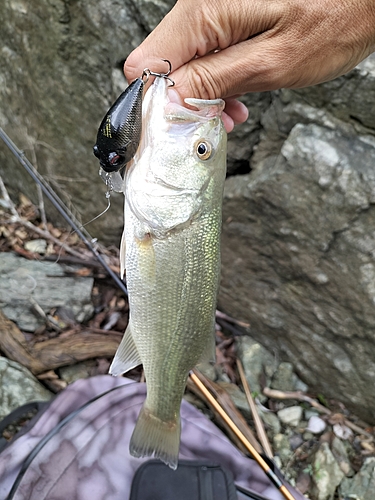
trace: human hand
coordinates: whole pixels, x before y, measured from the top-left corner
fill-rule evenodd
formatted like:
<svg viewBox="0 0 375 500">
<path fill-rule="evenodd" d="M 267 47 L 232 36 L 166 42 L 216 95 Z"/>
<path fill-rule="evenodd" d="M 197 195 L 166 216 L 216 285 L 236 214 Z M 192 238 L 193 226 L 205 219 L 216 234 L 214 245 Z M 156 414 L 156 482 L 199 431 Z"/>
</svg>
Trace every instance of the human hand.
<svg viewBox="0 0 375 500">
<path fill-rule="evenodd" d="M 139 77 L 146 66 L 162 73 L 165 69 L 161 58 L 169 60 L 173 69 L 172 78 L 175 82 L 175 89 L 181 98 L 190 97 L 207 99 L 224 98 L 227 102 L 223 119 L 228 132 L 236 123 L 244 122 L 247 117 L 247 108 L 235 98 L 247 92 L 273 90 L 279 88 L 299 88 L 316 84 L 333 79 L 347 72 L 375 50 L 375 0 L 249 0 L 179 0 L 173 8 L 143 43 L 130 54 L 125 63 L 124 72 L 129 81 Z"/>
</svg>

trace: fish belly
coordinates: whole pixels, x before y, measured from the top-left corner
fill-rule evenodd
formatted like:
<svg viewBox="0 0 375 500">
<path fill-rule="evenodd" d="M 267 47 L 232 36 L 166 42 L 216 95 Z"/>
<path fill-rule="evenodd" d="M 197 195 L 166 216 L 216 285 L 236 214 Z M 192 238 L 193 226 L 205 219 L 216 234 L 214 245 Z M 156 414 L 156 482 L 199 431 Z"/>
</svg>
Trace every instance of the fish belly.
<svg viewBox="0 0 375 500">
<path fill-rule="evenodd" d="M 131 453 L 136 456 L 149 456 L 153 454 L 173 468 L 177 467 L 180 433 L 180 407 L 189 371 L 203 358 L 214 359 L 214 318 L 220 263 L 219 235 L 221 216 L 218 209 L 201 216 L 184 229 L 172 231 L 164 238 L 147 237 L 140 239 L 135 236 L 138 231 L 131 230 L 126 234 L 127 246 L 127 283 L 129 292 L 130 314 L 129 329 L 144 368 L 147 385 L 147 397 L 134 431 L 130 446 Z M 130 210 L 126 214 L 126 225 L 137 228 L 137 220 L 132 225 L 130 219 L 134 217 Z"/>
</svg>

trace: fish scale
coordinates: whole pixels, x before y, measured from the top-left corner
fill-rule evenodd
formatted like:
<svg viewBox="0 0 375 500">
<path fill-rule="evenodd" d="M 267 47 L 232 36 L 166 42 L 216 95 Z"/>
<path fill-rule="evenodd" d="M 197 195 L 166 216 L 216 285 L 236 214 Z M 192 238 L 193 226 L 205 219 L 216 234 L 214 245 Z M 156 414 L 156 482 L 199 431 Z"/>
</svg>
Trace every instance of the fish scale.
<svg viewBox="0 0 375 500">
<path fill-rule="evenodd" d="M 214 333 L 216 300 L 220 271 L 220 241 L 222 196 L 226 170 L 226 136 L 220 116 L 225 103 L 221 100 L 212 101 L 189 99 L 188 103 L 195 111 L 169 101 L 165 79 L 157 79 L 145 96 L 143 107 L 143 132 L 138 152 L 128 167 L 125 176 L 125 220 L 122 249 L 126 248 L 125 264 L 130 310 L 129 325 L 109 371 L 116 376 L 139 364 L 143 364 L 147 386 L 147 397 L 138 419 L 130 444 L 130 453 L 137 457 L 155 455 L 173 468 L 177 468 L 180 433 L 179 411 L 189 372 L 201 359 L 213 360 L 215 343 Z"/>
</svg>

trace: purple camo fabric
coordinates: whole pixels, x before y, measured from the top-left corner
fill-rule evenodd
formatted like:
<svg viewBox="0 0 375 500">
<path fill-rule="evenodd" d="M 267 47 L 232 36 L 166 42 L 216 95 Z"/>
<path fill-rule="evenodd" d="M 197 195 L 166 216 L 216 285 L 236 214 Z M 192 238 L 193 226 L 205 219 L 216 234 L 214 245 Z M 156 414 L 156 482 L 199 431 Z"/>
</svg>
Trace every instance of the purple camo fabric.
<svg viewBox="0 0 375 500">
<path fill-rule="evenodd" d="M 25 459 L 43 437 L 65 417 L 94 397 L 114 387 L 122 387 L 102 397 L 88 406 L 48 441 L 29 466 L 14 496 L 15 500 L 121 500 L 129 498 L 132 479 L 138 467 L 150 458 L 137 459 L 129 455 L 129 442 L 135 423 L 146 393 L 146 385 L 124 378 L 116 378 L 109 376 L 98 376 L 75 382 L 56 397 L 31 429 L 8 446 L 0 455 L 0 500 L 6 499 Z M 219 463 L 232 473 L 236 484 L 260 493 L 271 500 L 284 500 L 282 496 L 254 461 L 242 455 L 213 423 L 191 405 L 184 400 L 181 407 L 182 429 L 179 459 L 206 460 Z M 303 495 L 288 487 L 297 500 L 304 500 Z"/>
</svg>

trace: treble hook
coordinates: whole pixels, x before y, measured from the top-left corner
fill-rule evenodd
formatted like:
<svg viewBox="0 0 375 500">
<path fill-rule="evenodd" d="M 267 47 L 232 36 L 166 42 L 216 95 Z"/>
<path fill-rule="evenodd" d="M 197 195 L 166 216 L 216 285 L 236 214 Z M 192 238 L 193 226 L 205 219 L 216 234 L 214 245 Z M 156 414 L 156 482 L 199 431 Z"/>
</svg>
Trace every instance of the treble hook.
<svg viewBox="0 0 375 500">
<path fill-rule="evenodd" d="M 145 78 L 144 83 L 148 83 L 147 82 L 150 76 L 152 76 L 164 78 L 168 80 L 171 84 L 170 86 L 174 86 L 175 82 L 169 77 L 170 72 L 171 74 L 172 67 L 171 63 L 169 60 L 163 59 L 161 60 L 165 62 L 168 64 L 169 68 L 167 72 L 165 73 L 157 73 L 152 71 L 148 68 L 144 68 L 141 78 Z"/>
<path fill-rule="evenodd" d="M 105 182 L 107 187 L 107 190 L 105 194 L 105 198 L 107 199 L 107 206 L 100 214 L 96 216 L 92 219 L 85 223 L 80 226 L 79 229 L 81 229 L 99 218 L 103 215 L 110 209 L 111 205 L 111 200 L 110 202 L 111 194 L 114 190 L 114 188 L 112 182 L 111 174 L 106 172 L 106 178 Z M 74 233 L 76 231 L 73 231 L 73 235 Z"/>
</svg>

